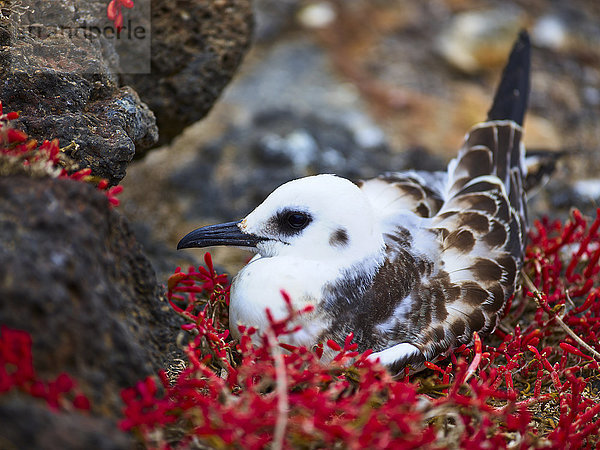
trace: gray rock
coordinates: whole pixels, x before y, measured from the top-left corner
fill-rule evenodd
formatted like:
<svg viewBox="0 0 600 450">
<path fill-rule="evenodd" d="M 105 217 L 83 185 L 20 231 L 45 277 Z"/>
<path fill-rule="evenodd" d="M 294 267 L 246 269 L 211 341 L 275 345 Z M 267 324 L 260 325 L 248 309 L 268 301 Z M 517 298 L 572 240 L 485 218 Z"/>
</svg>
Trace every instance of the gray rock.
<svg viewBox="0 0 600 450">
<path fill-rule="evenodd" d="M 150 264 L 141 251 L 124 218 L 110 209 L 106 198 L 93 187 L 85 183 L 49 178 L 33 179 L 22 176 L 0 177 L 0 269 L 0 323 L 9 327 L 28 331 L 32 335 L 35 366 L 42 379 L 54 378 L 61 372 L 69 372 L 92 402 L 92 413 L 113 418 L 119 417 L 121 407 L 120 390 L 133 385 L 145 376 L 156 373 L 177 349 L 175 336 L 181 321 L 161 298 L 161 293 Z"/>
<path fill-rule="evenodd" d="M 131 88 L 119 88 L 117 73 L 119 69 L 118 55 L 108 39 L 101 35 L 90 38 L 89 28 L 107 26 L 106 1 L 61 0 L 49 2 L 39 0 L 24 0 L 18 3 L 9 3 L 0 22 L 0 97 L 6 111 L 21 111 L 19 124 L 30 136 L 39 140 L 59 138 L 63 147 L 73 142 L 78 146 L 69 154 L 82 168 L 91 167 L 95 175 L 108 179 L 112 184 L 116 184 L 124 177 L 126 168 L 136 152 L 140 153 L 154 145 L 158 138 L 154 116 Z"/>
<path fill-rule="evenodd" d="M 255 20 L 256 24 L 255 29 L 255 39 L 257 43 L 264 43 L 271 42 L 276 39 L 282 34 L 295 28 L 295 16 L 301 4 L 301 0 L 254 0 Z"/>
<path fill-rule="evenodd" d="M 0 421 L 3 425 L 0 429 L 0 447 L 4 449 L 54 450 L 77 449 L 116 450 L 133 448 L 133 439 L 117 429 L 116 422 L 75 412 L 54 412 L 37 399 L 12 397 L 7 399 L 5 394 L 0 402 Z"/>
<path fill-rule="evenodd" d="M 96 101 L 86 105 L 84 110 L 76 112 L 65 111 L 55 115 L 41 115 L 37 112 L 30 115 L 23 115 L 18 121 L 18 127 L 24 130 L 33 138 L 44 139 L 49 137 L 58 138 L 63 147 L 74 141 L 78 146 L 66 153 L 77 162 L 80 168 L 87 167 L 91 168 L 93 174 L 108 179 L 111 184 L 118 184 L 125 176 L 127 167 L 139 148 L 147 148 L 156 142 L 157 132 L 153 114 L 140 100 L 136 92 L 128 86 L 115 91 L 109 98 Z M 12 103 L 8 103 L 8 110 L 15 109 Z M 14 92 L 23 86 L 17 85 Z"/>
<path fill-rule="evenodd" d="M 595 217 L 600 197 L 600 180 L 596 179 L 574 180 L 568 180 L 559 179 L 545 187 L 544 193 L 547 198 L 547 202 L 552 211 L 552 218 L 558 218 L 562 220 L 566 220 L 570 217 L 572 209 L 576 208 L 589 217 Z"/>
<path fill-rule="evenodd" d="M 152 54 L 150 74 L 125 74 L 122 80 L 136 89 L 142 98 L 155 113 L 160 132 L 160 144 L 167 143 L 176 136 L 187 126 L 203 118 L 208 112 L 236 71 L 249 46 L 253 25 L 251 0 L 195 1 L 179 0 L 152 0 Z"/>
</svg>

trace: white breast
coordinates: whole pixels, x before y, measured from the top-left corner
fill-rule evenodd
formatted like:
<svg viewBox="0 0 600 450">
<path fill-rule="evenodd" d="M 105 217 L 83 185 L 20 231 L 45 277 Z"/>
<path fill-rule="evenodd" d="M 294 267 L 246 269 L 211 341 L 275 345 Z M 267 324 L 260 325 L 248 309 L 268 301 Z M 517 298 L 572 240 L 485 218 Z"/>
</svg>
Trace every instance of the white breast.
<svg viewBox="0 0 600 450">
<path fill-rule="evenodd" d="M 338 277 L 340 271 L 332 264 L 286 256 L 286 257 L 255 258 L 239 272 L 232 282 L 230 302 L 230 328 L 234 337 L 239 337 L 238 325 L 252 326 L 263 332 L 268 326 L 266 308 L 270 310 L 275 320 L 280 320 L 288 316 L 288 309 L 281 291 L 285 291 L 290 296 L 294 310 L 299 310 L 309 305 L 316 307 L 320 300 L 323 286 Z M 303 326 L 301 330 L 281 340 L 292 345 L 300 345 L 313 346 L 315 340 L 328 325 L 322 317 L 313 313 L 301 315 L 294 323 Z"/>
</svg>

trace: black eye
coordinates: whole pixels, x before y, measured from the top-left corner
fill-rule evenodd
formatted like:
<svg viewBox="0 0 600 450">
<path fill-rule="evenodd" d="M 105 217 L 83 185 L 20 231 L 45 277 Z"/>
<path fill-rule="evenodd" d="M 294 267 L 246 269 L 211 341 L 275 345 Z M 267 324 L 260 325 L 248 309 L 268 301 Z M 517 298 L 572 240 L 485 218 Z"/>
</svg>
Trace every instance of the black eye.
<svg viewBox="0 0 600 450">
<path fill-rule="evenodd" d="M 287 224 L 293 229 L 298 230 L 303 229 L 308 224 L 309 218 L 307 214 L 299 212 L 291 212 L 287 214 L 286 219 Z"/>
<path fill-rule="evenodd" d="M 311 222 L 313 220 L 309 212 L 296 209 L 285 209 L 278 212 L 271 220 L 272 232 L 275 234 L 279 234 L 283 236 L 292 236 L 300 234 Z"/>
</svg>

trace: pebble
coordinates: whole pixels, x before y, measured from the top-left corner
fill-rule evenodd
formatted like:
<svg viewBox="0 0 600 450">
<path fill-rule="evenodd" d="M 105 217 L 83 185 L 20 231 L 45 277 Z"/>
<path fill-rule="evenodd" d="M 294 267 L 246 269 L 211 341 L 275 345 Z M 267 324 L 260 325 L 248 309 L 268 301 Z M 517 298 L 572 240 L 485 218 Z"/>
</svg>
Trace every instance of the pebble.
<svg viewBox="0 0 600 450">
<path fill-rule="evenodd" d="M 309 133 L 304 130 L 296 130 L 285 136 L 280 136 L 273 134 L 267 134 L 261 140 L 265 154 L 276 160 L 284 159 L 290 161 L 296 168 L 305 169 L 311 164 L 316 157 L 318 146 L 314 139 Z"/>
<path fill-rule="evenodd" d="M 381 128 L 374 124 L 371 118 L 359 111 L 352 111 L 342 116 L 341 121 L 353 132 L 354 138 L 361 147 L 368 148 L 373 148 L 385 145 L 386 141 L 385 135 Z"/>
<path fill-rule="evenodd" d="M 333 7 L 329 2 L 324 1 L 310 4 L 301 9 L 298 14 L 298 21 L 304 26 L 308 28 L 324 28 L 326 27 L 335 21 L 337 14 Z"/>
<path fill-rule="evenodd" d="M 558 50 L 562 49 L 566 46 L 568 35 L 566 26 L 559 18 L 553 15 L 547 15 L 540 18 L 531 30 L 531 38 L 534 45 L 541 47 L 548 48 L 552 50 Z"/>
<path fill-rule="evenodd" d="M 521 10 L 515 7 L 501 7 L 496 9 L 473 12 L 465 12 L 454 16 L 449 26 L 442 31 L 438 38 L 438 50 L 450 65 L 467 74 L 475 74 L 484 70 L 497 68 L 503 65 L 520 29 L 524 27 L 524 16 Z"/>
<path fill-rule="evenodd" d="M 600 179 L 586 179 L 577 181 L 573 185 L 573 189 L 577 195 L 582 198 L 589 199 L 600 199 Z"/>
<path fill-rule="evenodd" d="M 585 102 L 591 106 L 599 106 L 600 104 L 600 89 L 591 86 L 587 86 L 583 88 L 583 95 Z"/>
</svg>

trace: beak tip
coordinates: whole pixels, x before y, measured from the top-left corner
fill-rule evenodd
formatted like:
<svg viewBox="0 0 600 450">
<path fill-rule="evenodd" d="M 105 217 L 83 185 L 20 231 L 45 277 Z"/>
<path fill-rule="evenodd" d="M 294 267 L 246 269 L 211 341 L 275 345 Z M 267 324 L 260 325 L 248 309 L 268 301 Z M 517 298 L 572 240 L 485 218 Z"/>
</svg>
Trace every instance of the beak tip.
<svg viewBox="0 0 600 450">
<path fill-rule="evenodd" d="M 189 233 L 181 239 L 177 245 L 177 250 L 192 248 L 200 248 L 220 245 L 244 247 L 256 247 L 257 244 L 264 239 L 255 235 L 243 232 L 239 227 L 239 221 L 206 226 L 195 230 Z"/>
<path fill-rule="evenodd" d="M 197 230 L 194 231 L 181 238 L 177 245 L 177 250 L 186 249 L 196 247 L 198 247 L 198 241 L 196 236 Z"/>
</svg>

